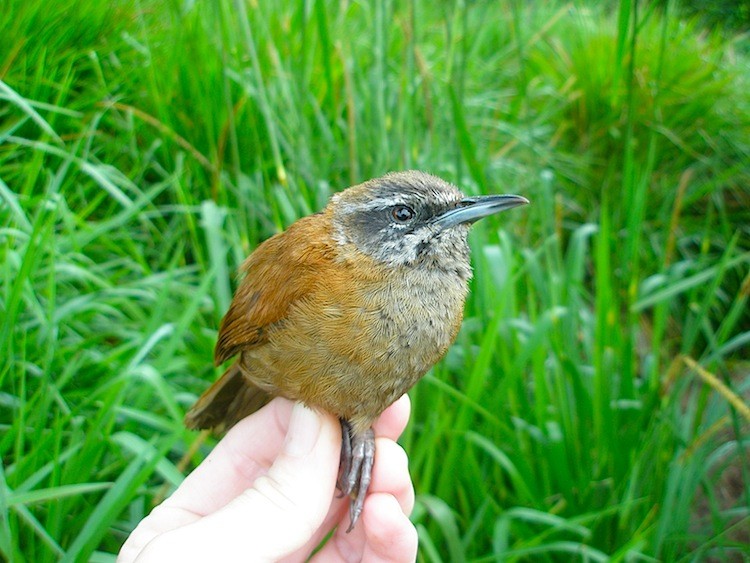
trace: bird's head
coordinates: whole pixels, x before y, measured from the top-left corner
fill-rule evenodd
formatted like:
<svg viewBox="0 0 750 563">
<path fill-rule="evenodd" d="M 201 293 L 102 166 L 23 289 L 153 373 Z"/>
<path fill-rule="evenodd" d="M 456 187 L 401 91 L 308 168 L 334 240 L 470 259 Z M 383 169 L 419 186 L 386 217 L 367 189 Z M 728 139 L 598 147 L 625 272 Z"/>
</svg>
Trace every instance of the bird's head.
<svg viewBox="0 0 750 563">
<path fill-rule="evenodd" d="M 377 261 L 393 267 L 402 266 L 431 267 L 458 272 L 463 277 L 470 277 L 467 236 L 470 225 L 481 218 L 528 203 L 526 198 L 516 195 L 495 195 L 466 197 L 453 185 L 435 176 L 419 171 L 391 173 L 345 190 L 333 196 L 329 205 L 333 220 L 333 236 L 340 245 L 353 245 L 357 249 Z"/>
</svg>

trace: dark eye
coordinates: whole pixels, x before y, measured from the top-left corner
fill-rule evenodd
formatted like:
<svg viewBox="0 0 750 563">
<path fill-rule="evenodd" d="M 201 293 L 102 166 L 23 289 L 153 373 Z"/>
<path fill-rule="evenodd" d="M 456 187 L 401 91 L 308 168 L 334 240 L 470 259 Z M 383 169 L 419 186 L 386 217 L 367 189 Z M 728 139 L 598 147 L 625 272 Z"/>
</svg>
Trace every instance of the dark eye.
<svg viewBox="0 0 750 563">
<path fill-rule="evenodd" d="M 415 216 L 414 210 L 407 206 L 403 205 L 399 205 L 392 208 L 391 215 L 396 222 L 401 223 L 406 223 L 412 220 Z"/>
</svg>

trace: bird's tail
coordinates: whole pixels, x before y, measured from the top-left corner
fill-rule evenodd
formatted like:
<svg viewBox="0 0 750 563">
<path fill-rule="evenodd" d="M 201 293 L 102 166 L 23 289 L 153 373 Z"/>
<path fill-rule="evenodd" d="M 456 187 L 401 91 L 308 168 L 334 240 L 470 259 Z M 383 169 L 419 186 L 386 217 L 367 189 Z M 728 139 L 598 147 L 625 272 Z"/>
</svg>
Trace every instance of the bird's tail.
<svg viewBox="0 0 750 563">
<path fill-rule="evenodd" d="M 267 393 L 251 383 L 247 378 L 243 376 L 237 362 L 234 362 L 213 385 L 206 390 L 186 414 L 184 421 L 188 429 L 208 429 L 220 432 L 226 431 L 243 418 L 256 411 L 269 402 L 271 398 Z"/>
</svg>

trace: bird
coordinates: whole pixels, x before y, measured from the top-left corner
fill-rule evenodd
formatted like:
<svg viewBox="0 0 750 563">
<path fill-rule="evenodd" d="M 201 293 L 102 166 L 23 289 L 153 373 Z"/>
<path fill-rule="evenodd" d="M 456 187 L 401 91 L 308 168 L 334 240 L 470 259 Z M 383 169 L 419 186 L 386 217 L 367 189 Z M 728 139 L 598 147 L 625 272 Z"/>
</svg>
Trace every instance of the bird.
<svg viewBox="0 0 750 563">
<path fill-rule="evenodd" d="M 215 365 L 236 358 L 222 376 L 202 394 L 185 416 L 186 427 L 223 432 L 279 395 L 336 416 L 342 425 L 342 445 L 337 489 L 350 498 L 348 531 L 352 531 L 363 509 L 375 455 L 373 421 L 391 404 L 410 389 L 446 352 L 458 334 L 472 271 L 468 241 L 469 226 L 481 218 L 529 203 L 525 197 L 514 195 L 465 196 L 455 185 L 428 173 L 415 170 L 389 173 L 334 194 L 322 211 L 303 218 L 259 245 L 241 265 L 242 279 L 221 322 L 214 352 Z"/>
</svg>

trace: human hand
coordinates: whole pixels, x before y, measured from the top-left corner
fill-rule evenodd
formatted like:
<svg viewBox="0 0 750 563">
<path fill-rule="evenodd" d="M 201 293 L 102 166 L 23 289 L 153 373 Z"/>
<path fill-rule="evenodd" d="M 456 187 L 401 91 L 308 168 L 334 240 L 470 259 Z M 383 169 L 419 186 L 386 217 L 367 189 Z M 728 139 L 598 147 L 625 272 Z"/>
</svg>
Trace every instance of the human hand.
<svg viewBox="0 0 750 563">
<path fill-rule="evenodd" d="M 371 483 L 361 519 L 353 531 L 347 534 L 349 498 L 339 498 L 335 486 L 338 471 L 341 440 L 340 423 L 330 415 L 319 413 L 279 397 L 231 429 L 210 454 L 185 480 L 175 492 L 141 521 L 124 544 L 118 557 L 118 563 L 137 561 L 306 561 L 327 534 L 335 527 L 335 533 L 312 559 L 322 561 L 414 561 L 417 550 L 417 533 L 408 518 L 414 504 L 414 494 L 405 453 L 395 441 L 403 431 L 409 417 L 410 403 L 406 394 L 385 411 L 373 426 L 376 436 L 376 454 Z"/>
</svg>

